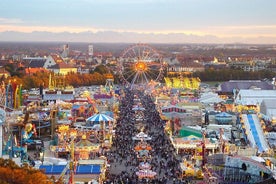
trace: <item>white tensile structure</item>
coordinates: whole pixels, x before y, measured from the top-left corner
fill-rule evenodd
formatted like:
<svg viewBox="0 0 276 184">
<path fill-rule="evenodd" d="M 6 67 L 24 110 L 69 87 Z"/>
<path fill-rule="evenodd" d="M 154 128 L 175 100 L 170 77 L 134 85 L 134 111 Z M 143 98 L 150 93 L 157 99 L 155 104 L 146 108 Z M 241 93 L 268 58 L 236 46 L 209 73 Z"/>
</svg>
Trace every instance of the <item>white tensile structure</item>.
<svg viewBox="0 0 276 184">
<path fill-rule="evenodd" d="M 259 105 L 261 104 L 263 100 L 268 99 L 276 99 L 276 90 L 269 90 L 251 89 L 243 89 L 239 91 L 235 99 L 235 103 L 237 104 L 246 105 Z"/>
</svg>

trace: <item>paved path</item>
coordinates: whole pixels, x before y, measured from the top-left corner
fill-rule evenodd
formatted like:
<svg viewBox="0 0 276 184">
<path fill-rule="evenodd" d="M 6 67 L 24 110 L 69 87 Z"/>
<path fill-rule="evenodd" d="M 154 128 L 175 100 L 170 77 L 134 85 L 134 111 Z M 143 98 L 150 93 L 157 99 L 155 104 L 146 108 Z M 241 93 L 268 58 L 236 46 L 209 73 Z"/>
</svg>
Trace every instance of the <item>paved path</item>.
<svg viewBox="0 0 276 184">
<path fill-rule="evenodd" d="M 148 161 L 152 167 L 152 170 L 157 173 L 155 179 L 151 180 L 139 180 L 135 173 L 135 172 L 139 170 L 138 167 L 140 162 L 137 158 L 134 148 L 138 141 L 133 141 L 131 138 L 140 132 L 137 128 L 134 119 L 135 114 L 132 110 L 133 105 L 135 105 L 133 101 L 134 95 L 130 92 L 121 103 L 121 111 L 116 130 L 116 134 L 111 152 L 108 156 L 110 163 L 110 179 L 116 183 L 165 183 L 169 184 L 174 183 L 184 183 L 186 182 L 179 181 L 176 173 L 179 173 L 179 162 L 178 157 L 176 157 L 174 149 L 164 131 L 164 123 L 155 109 L 152 100 L 147 96 L 143 96 L 143 94 L 139 93 L 142 105 L 146 110 L 143 112 L 145 120 L 141 124 L 144 128 L 143 132 L 152 137 L 152 141 L 148 141 L 148 144 L 154 149 L 150 153 L 152 157 Z"/>
</svg>

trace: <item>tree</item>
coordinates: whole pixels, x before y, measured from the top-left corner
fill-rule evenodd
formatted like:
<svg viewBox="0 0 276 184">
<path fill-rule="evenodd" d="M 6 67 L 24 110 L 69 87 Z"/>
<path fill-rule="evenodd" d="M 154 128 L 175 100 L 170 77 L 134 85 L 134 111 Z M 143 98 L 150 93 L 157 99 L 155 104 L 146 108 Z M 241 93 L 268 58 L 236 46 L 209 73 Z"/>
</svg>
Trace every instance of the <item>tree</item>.
<svg viewBox="0 0 276 184">
<path fill-rule="evenodd" d="M 99 65 L 94 69 L 93 73 L 97 73 L 96 72 L 100 74 L 105 74 L 109 73 L 109 69 L 105 66 L 103 65 Z"/>
<path fill-rule="evenodd" d="M 10 76 L 18 76 L 18 77 L 22 76 L 22 72 L 23 68 L 21 67 L 22 68 L 17 68 L 14 64 L 8 63 L 10 64 L 7 64 L 4 66 L 6 70 L 10 73 Z"/>
<path fill-rule="evenodd" d="M 16 162 L 11 161 L 13 160 L 0 158 L 0 183 L 3 184 L 38 184 L 36 183 L 45 184 L 51 184 L 53 183 L 58 184 L 62 184 L 62 183 L 59 179 L 58 181 L 52 180 L 45 175 L 42 171 L 35 169 L 31 167 L 27 164 L 23 164 L 22 168 L 14 163 Z"/>
</svg>

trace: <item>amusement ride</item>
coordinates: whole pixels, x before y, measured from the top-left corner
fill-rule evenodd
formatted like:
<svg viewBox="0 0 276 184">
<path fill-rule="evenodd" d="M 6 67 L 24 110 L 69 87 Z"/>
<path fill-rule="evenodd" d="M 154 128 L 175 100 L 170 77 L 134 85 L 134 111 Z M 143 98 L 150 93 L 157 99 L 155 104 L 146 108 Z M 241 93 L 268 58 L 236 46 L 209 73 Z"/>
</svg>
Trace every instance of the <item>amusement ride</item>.
<svg viewBox="0 0 276 184">
<path fill-rule="evenodd" d="M 162 61 L 162 57 L 155 49 L 150 46 L 146 44 L 140 44 L 133 45 L 127 48 L 123 51 L 119 60 L 118 71 L 121 80 L 125 85 L 130 87 L 130 89 L 144 88 L 145 89 L 148 85 L 158 81 L 163 77 L 163 73 L 165 65 Z"/>
</svg>

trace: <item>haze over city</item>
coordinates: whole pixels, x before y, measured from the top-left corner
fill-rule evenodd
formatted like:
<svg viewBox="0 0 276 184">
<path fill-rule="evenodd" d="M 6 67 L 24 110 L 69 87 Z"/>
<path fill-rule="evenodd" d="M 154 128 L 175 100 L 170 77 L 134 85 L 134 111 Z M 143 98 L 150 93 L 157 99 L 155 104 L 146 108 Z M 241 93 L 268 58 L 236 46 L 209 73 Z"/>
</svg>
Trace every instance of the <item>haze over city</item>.
<svg viewBox="0 0 276 184">
<path fill-rule="evenodd" d="M 233 0 L 230 1 L 224 0 L 120 0 L 115 1 L 109 0 L 103 0 L 99 1 L 93 0 L 30 0 L 26 1 L 14 0 L 2 0 L 0 3 L 0 41 L 57 41 L 80 42 L 131 42 L 164 43 L 239 43 L 273 44 L 276 43 L 276 13 L 275 9 L 276 5 L 276 1 L 272 0 Z"/>
</svg>

